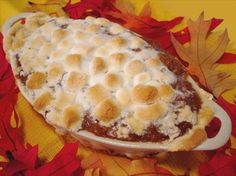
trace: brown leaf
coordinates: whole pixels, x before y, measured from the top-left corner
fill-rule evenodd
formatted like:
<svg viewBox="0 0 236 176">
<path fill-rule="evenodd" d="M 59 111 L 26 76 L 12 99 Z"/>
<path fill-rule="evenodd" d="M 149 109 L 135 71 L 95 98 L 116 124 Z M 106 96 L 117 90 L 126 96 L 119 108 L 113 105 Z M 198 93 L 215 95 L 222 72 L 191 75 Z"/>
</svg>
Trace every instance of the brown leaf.
<svg viewBox="0 0 236 176">
<path fill-rule="evenodd" d="M 201 84 L 211 90 L 214 95 L 218 97 L 224 92 L 235 87 L 236 85 L 236 81 L 230 78 L 231 74 L 226 72 L 218 71 L 215 68 L 219 65 L 215 63 L 221 58 L 224 53 L 229 42 L 228 34 L 226 29 L 219 37 L 217 41 L 211 46 L 207 48 L 206 41 L 207 43 L 208 34 L 211 24 L 211 20 L 204 21 L 204 13 L 202 13 L 196 21 L 188 20 L 188 26 L 191 39 L 188 47 L 184 47 L 181 43 L 177 41 L 173 35 L 171 35 L 171 40 L 180 58 L 184 61 L 188 63 L 187 68 L 190 74 L 198 77 Z"/>
</svg>

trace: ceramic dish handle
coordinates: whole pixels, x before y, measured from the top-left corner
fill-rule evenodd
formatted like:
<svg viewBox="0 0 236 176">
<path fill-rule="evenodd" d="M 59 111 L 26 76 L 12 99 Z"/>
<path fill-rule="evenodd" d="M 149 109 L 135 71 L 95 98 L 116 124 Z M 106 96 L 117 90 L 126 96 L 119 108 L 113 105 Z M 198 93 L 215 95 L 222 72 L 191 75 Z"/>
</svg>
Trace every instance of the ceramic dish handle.
<svg viewBox="0 0 236 176">
<path fill-rule="evenodd" d="M 215 137 L 211 138 L 209 138 L 200 145 L 195 148 L 194 150 L 213 150 L 218 148 L 222 146 L 227 142 L 231 135 L 232 126 L 230 118 L 226 112 L 217 104 L 213 101 L 212 102 L 211 100 L 210 105 L 213 109 L 215 112 L 215 117 L 219 119 L 221 122 L 221 127 L 218 133 Z"/>
<path fill-rule="evenodd" d="M 31 14 L 33 13 L 27 12 L 24 13 L 21 13 L 15 16 L 11 17 L 3 24 L 2 29 L 2 33 L 4 37 L 5 37 L 8 31 L 13 24 L 20 20 L 25 18 Z"/>
</svg>

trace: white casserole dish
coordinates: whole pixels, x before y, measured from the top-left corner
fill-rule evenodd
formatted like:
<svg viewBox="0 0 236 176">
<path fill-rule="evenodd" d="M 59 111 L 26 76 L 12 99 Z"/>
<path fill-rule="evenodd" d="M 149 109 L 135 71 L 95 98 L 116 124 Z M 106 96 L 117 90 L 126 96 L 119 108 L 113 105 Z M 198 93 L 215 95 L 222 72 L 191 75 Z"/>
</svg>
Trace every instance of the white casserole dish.
<svg viewBox="0 0 236 176">
<path fill-rule="evenodd" d="M 106 138 L 97 136 L 87 131 L 83 130 L 76 133 L 69 131 L 69 133 L 79 140 L 83 145 L 112 154 L 124 155 L 128 157 L 134 158 L 139 157 L 154 155 L 160 152 L 168 152 L 169 145 L 164 145 L 160 143 L 144 142 L 134 142 L 122 141 L 114 139 Z M 192 149 L 196 151 L 203 150 L 213 150 L 218 148 L 225 144 L 228 140 L 231 134 L 231 130 L 232 126 L 230 118 L 224 110 L 217 104 L 209 98 L 206 103 L 210 107 L 212 108 L 215 113 L 215 117 L 217 117 L 221 122 L 221 127 L 218 133 L 215 137 L 206 139 L 203 143 Z M 13 17 L 6 21 L 2 28 L 2 32 L 4 36 L 5 36 L 10 27 L 17 21 L 28 16 L 28 15 L 32 13 L 22 13 Z M 65 133 L 64 129 L 58 128 L 57 127 L 57 131 L 61 133 Z M 170 145 L 175 145 L 174 143 Z M 191 81 L 193 80 L 188 80 Z"/>
</svg>

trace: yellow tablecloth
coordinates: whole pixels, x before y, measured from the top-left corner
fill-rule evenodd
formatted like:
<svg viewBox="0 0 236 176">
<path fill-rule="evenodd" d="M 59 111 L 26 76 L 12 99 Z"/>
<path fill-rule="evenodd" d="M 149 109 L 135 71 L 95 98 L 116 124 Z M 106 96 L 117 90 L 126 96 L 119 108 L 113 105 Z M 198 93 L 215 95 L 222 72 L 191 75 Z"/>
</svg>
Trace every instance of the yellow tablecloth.
<svg viewBox="0 0 236 176">
<path fill-rule="evenodd" d="M 232 0 L 208 0 L 204 1 L 194 0 L 189 1 L 185 0 L 149 0 L 152 11 L 152 17 L 153 17 L 159 20 L 170 19 L 177 16 L 183 16 L 187 19 L 190 17 L 194 19 L 204 10 L 206 18 L 210 18 L 215 17 L 224 19 L 224 23 L 216 30 L 220 31 L 226 27 L 228 28 L 229 35 L 231 39 L 236 39 L 236 24 L 233 15 L 236 8 L 236 1 Z M 48 160 L 52 159 L 55 154 L 61 149 L 65 142 L 70 142 L 75 140 L 69 137 L 63 137 L 55 133 L 53 128 L 51 128 L 48 124 L 44 122 L 43 118 L 34 111 L 20 93 L 16 107 L 19 115 L 21 117 L 23 129 L 22 135 L 24 135 L 24 139 L 32 145 L 39 144 L 39 157 Z M 166 161 L 161 164 L 169 168 L 177 174 L 183 174 L 190 170 L 190 175 L 197 175 L 198 164 L 206 160 L 205 154 L 201 152 L 179 152 L 170 154 Z M 0 0 L 0 26 L 10 17 L 22 12 L 29 10 L 28 0 Z M 138 14 L 142 7 L 148 1 L 142 0 L 130 0 L 134 5 L 136 14 Z M 80 148 L 79 152 L 80 156 L 85 157 L 89 154 L 88 150 Z M 228 50 L 235 53 L 236 49 L 236 45 L 234 41 L 232 41 Z M 32 2 L 44 4 L 46 0 L 31 0 Z M 46 8 L 58 8 L 58 5 L 50 5 Z M 184 26 L 178 26 L 173 30 L 177 30 Z M 64 0 L 65 4 L 68 0 Z M 186 25 L 186 21 L 182 25 Z M 115 173 L 111 174 L 115 176 Z"/>
</svg>

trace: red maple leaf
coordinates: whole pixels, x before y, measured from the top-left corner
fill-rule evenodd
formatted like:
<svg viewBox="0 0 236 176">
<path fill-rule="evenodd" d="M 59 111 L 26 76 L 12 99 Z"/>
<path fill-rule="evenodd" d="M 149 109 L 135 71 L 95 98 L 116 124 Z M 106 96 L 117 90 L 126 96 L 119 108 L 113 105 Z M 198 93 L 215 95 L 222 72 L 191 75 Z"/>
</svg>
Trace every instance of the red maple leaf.
<svg viewBox="0 0 236 176">
<path fill-rule="evenodd" d="M 115 0 L 81 0 L 81 1 L 74 4 L 71 3 L 71 0 L 69 0 L 66 6 L 62 8 L 64 9 L 64 11 L 68 14 L 70 18 L 74 19 L 83 18 L 90 15 L 90 16 L 101 17 L 103 12 L 108 11 L 118 11 L 118 10 L 114 5 Z"/>
<path fill-rule="evenodd" d="M 4 158 L 8 160 L 8 162 L 1 162 L 0 166 L 1 165 L 4 169 L 0 171 L 6 175 L 12 175 L 16 172 L 19 172 L 31 166 L 33 161 L 31 159 L 35 154 L 35 150 L 31 150 L 32 148 L 25 148 L 23 144 L 22 145 L 21 131 L 19 123 L 19 118 L 14 108 L 16 103 L 17 99 L 18 90 L 15 84 L 15 80 L 10 66 L 5 57 L 4 52 L 2 48 L 2 41 L 3 37 L 0 33 L 0 61 L 1 65 L 0 70 L 0 105 L 1 103 L 0 110 L 0 153 Z M 14 120 L 16 126 L 12 126 L 10 122 Z M 12 115 L 13 112 L 13 117 Z"/>
<path fill-rule="evenodd" d="M 18 90 L 15 84 L 15 80 L 10 66 L 6 59 L 5 58 L 5 54 L 2 48 L 2 41 L 3 37 L 0 33 L 0 61 L 1 65 L 0 70 L 0 105 L 1 103 L 0 110 L 0 145 L 0 155 L 1 155 L 7 158 L 6 151 L 8 151 L 12 152 L 16 150 L 17 146 L 21 140 L 20 134 L 19 119 L 19 118 L 14 108 L 14 106 L 16 103 Z M 11 124 L 11 120 L 15 120 L 15 125 L 14 128 Z M 13 111 L 14 115 L 12 116 L 11 117 Z M 13 119 L 10 118 L 12 117 Z"/>
<path fill-rule="evenodd" d="M 236 170 L 236 150 L 234 149 L 230 149 L 230 154 L 226 154 L 224 150 L 221 150 L 217 152 L 216 153 L 208 162 L 201 165 L 199 169 L 199 174 L 202 176 L 212 176 L 210 175 L 219 176 L 224 176 L 222 175 L 229 176 L 235 176 Z"/>
<path fill-rule="evenodd" d="M 231 104 L 229 103 L 225 100 L 224 99 L 221 95 L 216 101 L 228 114 L 230 116 L 232 124 L 232 132 L 233 136 L 236 136 L 236 106 L 235 104 Z"/>
<path fill-rule="evenodd" d="M 82 175 L 81 165 L 80 164 L 80 160 L 78 159 L 76 154 L 78 149 L 79 143 L 77 142 L 78 143 L 65 144 L 63 148 L 60 151 L 53 159 L 53 160 L 39 167 L 32 170 L 29 170 L 23 173 L 27 176 L 35 175 L 36 176 L 48 176 L 46 175 L 55 176 L 67 175 L 70 176 L 77 175 L 77 176 L 81 174 Z"/>
<path fill-rule="evenodd" d="M 23 146 L 19 148 L 16 151 L 12 152 L 8 151 L 7 153 L 9 161 L 7 162 L 0 162 L 0 166 L 4 168 L 3 169 L 0 173 L 0 174 L 9 175 L 22 175 L 29 176 L 33 175 L 38 176 L 46 176 L 51 175 L 56 176 L 67 175 L 71 176 L 76 175 L 82 175 L 83 173 L 80 166 L 80 160 L 78 159 L 76 154 L 78 149 L 78 143 L 72 143 L 70 144 L 65 144 L 64 146 L 56 156 L 49 162 L 42 165 L 39 165 L 39 161 L 37 164 L 38 158 L 38 146 L 31 147 L 29 144 L 27 148 Z"/>
<path fill-rule="evenodd" d="M 28 146 L 28 148 L 26 148 L 23 146 L 14 151 L 14 152 L 7 151 L 6 153 L 8 157 L 9 162 L 2 163 L 3 168 L 2 172 L 4 175 L 8 175 L 23 174 L 24 171 L 30 170 L 34 168 L 36 164 L 38 152 L 38 146 L 33 146 L 35 147 Z"/>
<path fill-rule="evenodd" d="M 182 21 L 183 17 L 177 17 L 171 20 L 167 21 L 158 21 L 153 18 L 149 16 L 144 15 L 148 10 L 149 6 L 150 5 L 146 4 L 143 9 L 139 16 L 133 14 L 127 13 L 122 12 L 122 9 L 115 8 L 115 0 L 111 1 L 105 0 L 96 0 L 91 2 L 91 0 L 83 0 L 79 2 L 74 4 L 69 1 L 67 5 L 63 8 L 68 15 L 73 19 L 84 18 L 89 15 L 97 17 L 104 17 L 114 22 L 118 23 L 131 30 L 139 34 L 152 44 L 158 45 L 163 48 L 165 48 L 171 45 L 170 39 L 170 35 L 169 30 L 178 24 Z"/>
</svg>

